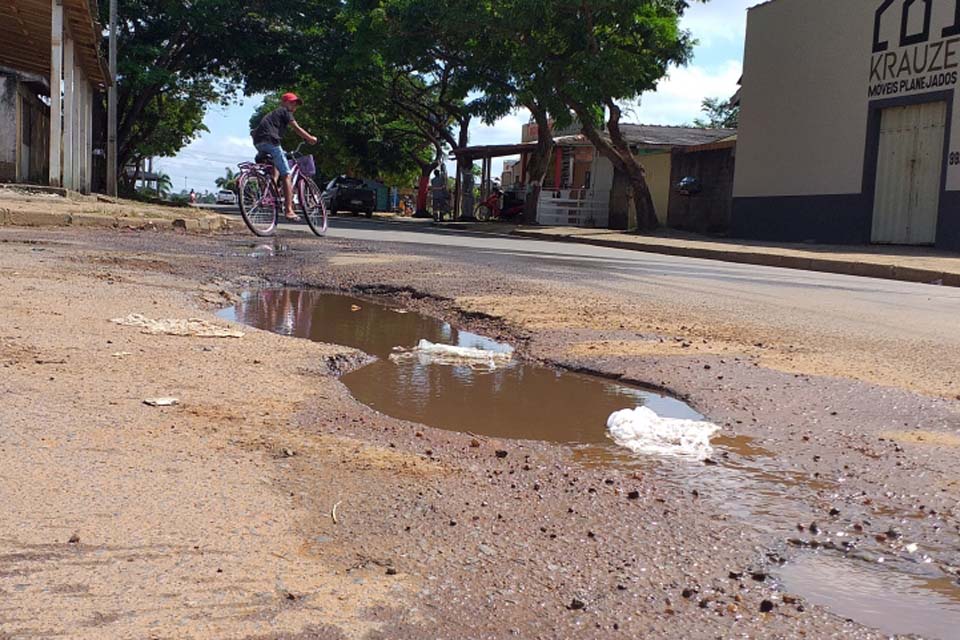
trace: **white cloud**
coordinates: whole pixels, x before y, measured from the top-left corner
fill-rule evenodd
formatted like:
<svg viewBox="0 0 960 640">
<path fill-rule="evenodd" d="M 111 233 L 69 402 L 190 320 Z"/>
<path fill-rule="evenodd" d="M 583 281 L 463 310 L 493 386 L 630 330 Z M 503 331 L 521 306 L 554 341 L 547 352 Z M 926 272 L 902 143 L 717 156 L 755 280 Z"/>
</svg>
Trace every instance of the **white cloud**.
<svg viewBox="0 0 960 640">
<path fill-rule="evenodd" d="M 724 99 L 731 97 L 736 91 L 742 68 L 741 62 L 732 60 L 725 63 L 716 71 L 709 71 L 703 67 L 692 66 L 673 69 L 665 80 L 661 81 L 656 91 L 641 97 L 639 106 L 633 107 L 629 121 L 645 124 L 677 125 L 692 122 L 700 113 L 701 103 L 704 98 L 714 97 Z"/>
<path fill-rule="evenodd" d="M 744 39 L 747 9 L 760 3 L 761 0 L 716 0 L 703 4 L 694 4 L 686 13 L 681 23 L 684 28 L 690 31 L 702 47 L 710 47 L 728 44 L 741 47 Z"/>
</svg>

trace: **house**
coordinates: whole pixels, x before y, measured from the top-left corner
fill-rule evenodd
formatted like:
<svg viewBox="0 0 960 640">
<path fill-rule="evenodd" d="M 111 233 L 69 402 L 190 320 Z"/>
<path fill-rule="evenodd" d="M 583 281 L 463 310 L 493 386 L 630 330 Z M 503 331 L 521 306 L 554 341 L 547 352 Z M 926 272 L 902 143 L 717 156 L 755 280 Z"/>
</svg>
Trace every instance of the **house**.
<svg viewBox="0 0 960 640">
<path fill-rule="evenodd" d="M 584 135 L 576 132 L 580 128 L 575 126 L 563 131 L 553 132 L 556 147 L 543 182 L 536 217 L 539 224 L 623 229 L 627 227 L 629 181 Z M 658 220 L 664 227 L 670 223 L 671 200 L 676 197 L 674 186 L 679 178 L 689 175 L 674 168 L 683 151 L 696 149 L 705 152 L 712 143 L 727 140 L 726 155 L 732 162 L 734 130 L 687 127 L 621 124 L 622 133 L 644 169 Z M 527 166 L 540 132 L 533 123 L 524 127 L 520 144 L 471 147 L 454 151 L 460 161 L 482 160 L 486 169 L 491 157 L 518 155 L 519 159 L 509 165 L 511 181 L 504 179 L 504 188 L 522 191 L 528 187 Z M 711 186 L 719 193 L 731 191 L 732 170 L 714 172 L 718 178 L 725 176 L 726 184 L 718 186 L 711 181 Z M 691 202 L 698 202 L 692 216 L 700 215 L 704 198 L 686 194 L 684 202 L 685 210 L 689 212 Z M 685 167 L 694 172 L 703 170 L 706 164 L 690 164 L 691 155 Z M 678 213 L 675 218 L 682 221 L 686 219 Z"/>
<path fill-rule="evenodd" d="M 955 96 L 960 72 L 960 7 L 956 0 L 774 0 L 750 9 L 748 15 L 731 232 L 740 237 L 785 241 L 929 245 L 960 251 L 960 130 Z"/>
<path fill-rule="evenodd" d="M 515 184 L 520 180 L 519 164 L 521 160 L 517 159 L 508 159 L 503 161 L 503 168 L 501 176 L 501 184 L 505 187 Z"/>
<path fill-rule="evenodd" d="M 97 9 L 95 0 L 0 0 L 0 182 L 31 182 L 60 186 L 87 192 L 91 189 L 93 174 L 93 132 L 96 94 L 108 84 L 108 76 L 99 49 L 103 31 L 96 21 Z"/>
</svg>

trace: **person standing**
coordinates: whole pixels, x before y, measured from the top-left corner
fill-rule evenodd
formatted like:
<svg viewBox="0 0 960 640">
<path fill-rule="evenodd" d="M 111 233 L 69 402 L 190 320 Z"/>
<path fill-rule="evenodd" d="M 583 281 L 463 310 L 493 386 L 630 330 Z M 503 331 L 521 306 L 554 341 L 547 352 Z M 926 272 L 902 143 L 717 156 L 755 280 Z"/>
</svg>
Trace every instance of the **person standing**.
<svg viewBox="0 0 960 640">
<path fill-rule="evenodd" d="M 447 209 L 447 182 L 439 170 L 435 170 L 431 185 L 434 215 L 437 220 L 441 220 L 443 215 Z"/>
</svg>

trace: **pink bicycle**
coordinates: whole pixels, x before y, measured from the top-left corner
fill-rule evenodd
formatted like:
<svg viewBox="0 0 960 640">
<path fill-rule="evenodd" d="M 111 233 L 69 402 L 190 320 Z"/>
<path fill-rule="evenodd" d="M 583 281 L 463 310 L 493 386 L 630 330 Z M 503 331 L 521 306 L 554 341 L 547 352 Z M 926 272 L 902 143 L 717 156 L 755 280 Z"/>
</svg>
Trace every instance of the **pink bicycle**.
<svg viewBox="0 0 960 640">
<path fill-rule="evenodd" d="M 257 154 L 255 161 L 239 163 L 239 176 L 237 182 L 241 215 L 248 228 L 257 236 L 270 236 L 275 233 L 280 213 L 285 210 L 283 187 L 272 180 L 273 164 L 269 154 Z M 293 185 L 294 205 L 304 217 L 312 232 L 318 236 L 323 236 L 328 228 L 328 213 L 322 198 L 322 192 L 311 177 L 315 175 L 315 164 L 312 156 L 299 153 L 302 143 L 294 151 L 286 155 L 292 162 L 291 174 Z"/>
</svg>

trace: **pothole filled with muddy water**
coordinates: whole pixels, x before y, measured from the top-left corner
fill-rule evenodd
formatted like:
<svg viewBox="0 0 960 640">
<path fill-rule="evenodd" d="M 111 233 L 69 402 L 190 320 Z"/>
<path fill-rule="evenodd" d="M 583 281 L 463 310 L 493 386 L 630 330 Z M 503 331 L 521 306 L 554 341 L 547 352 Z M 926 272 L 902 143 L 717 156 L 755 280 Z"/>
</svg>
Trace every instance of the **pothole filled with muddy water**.
<svg viewBox="0 0 960 640">
<path fill-rule="evenodd" d="M 824 496 L 838 497 L 845 491 L 840 483 L 812 477 L 782 464 L 776 453 L 757 446 L 749 436 L 724 434 L 697 412 L 677 399 L 604 379 L 554 369 L 519 359 L 509 345 L 458 329 L 441 320 L 360 298 L 300 289 L 268 289 L 244 294 L 239 304 L 222 312 L 221 317 L 284 335 L 353 347 L 377 357 L 376 361 L 340 378 L 357 400 L 389 416 L 440 428 L 495 437 L 540 440 L 572 445 L 581 463 L 641 468 L 661 482 L 679 485 L 720 507 L 726 513 L 784 542 L 795 538 L 797 523 L 809 522 L 818 515 L 816 506 Z M 786 590 L 866 625 L 890 633 L 918 633 L 930 638 L 959 638 L 960 630 L 960 586 L 926 554 L 942 555 L 932 548 L 918 550 L 905 540 L 898 550 L 880 546 L 868 533 L 836 530 L 820 533 L 802 544 L 821 551 L 800 550 L 791 562 L 774 571 Z"/>
<path fill-rule="evenodd" d="M 460 331 L 442 320 L 348 296 L 291 289 L 272 289 L 244 295 L 237 306 L 222 313 L 225 318 L 281 334 L 353 347 L 377 357 L 377 361 L 340 378 L 357 400 L 385 414 L 435 427 L 490 436 L 601 446 L 610 442 L 605 426 L 610 415 L 620 410 L 647 407 L 661 417 L 692 421 L 703 421 L 703 417 L 680 400 L 594 377 L 556 370 L 518 359 L 510 346 L 470 332 Z"/>
</svg>

